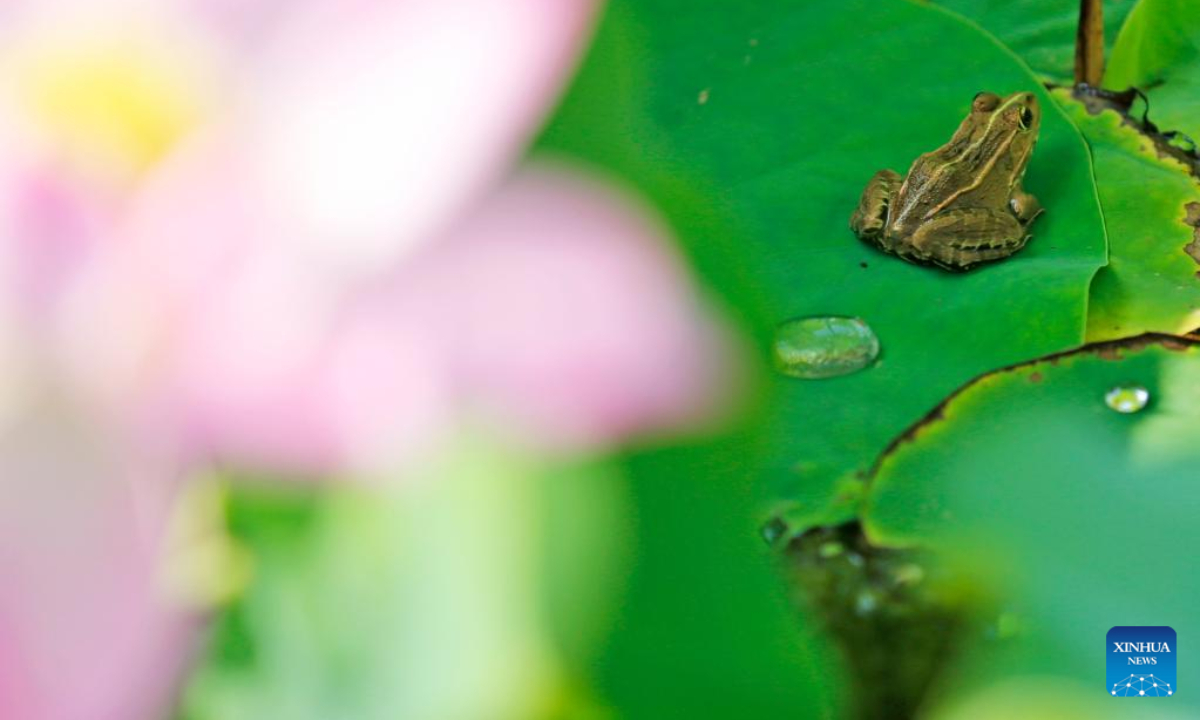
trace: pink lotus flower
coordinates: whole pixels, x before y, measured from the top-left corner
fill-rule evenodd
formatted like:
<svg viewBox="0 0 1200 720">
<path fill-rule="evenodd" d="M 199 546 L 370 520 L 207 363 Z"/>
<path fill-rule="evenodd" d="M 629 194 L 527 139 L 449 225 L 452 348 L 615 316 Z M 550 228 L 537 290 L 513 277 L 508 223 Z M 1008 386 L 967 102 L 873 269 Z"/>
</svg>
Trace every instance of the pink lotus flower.
<svg viewBox="0 0 1200 720">
<path fill-rule="evenodd" d="M 124 720 L 159 715 L 186 660 L 192 621 L 160 593 L 167 515 L 179 482 L 213 461 L 289 474 L 390 476 L 464 426 L 483 424 L 553 453 L 601 448 L 633 434 L 677 425 L 703 411 L 722 359 L 721 344 L 652 214 L 631 196 L 564 166 L 513 166 L 560 90 L 583 45 L 593 9 L 587 0 L 295 0 L 91 0 L 5 3 L 2 18 L 0 140 L 0 500 L 0 717 L 34 720 Z"/>
</svg>

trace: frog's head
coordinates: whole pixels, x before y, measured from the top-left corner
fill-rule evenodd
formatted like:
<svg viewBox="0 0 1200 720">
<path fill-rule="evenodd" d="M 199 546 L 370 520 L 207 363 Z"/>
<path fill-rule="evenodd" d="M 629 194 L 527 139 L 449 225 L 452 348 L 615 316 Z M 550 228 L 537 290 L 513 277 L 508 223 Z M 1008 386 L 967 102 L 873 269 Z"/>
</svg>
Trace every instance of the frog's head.
<svg viewBox="0 0 1200 720">
<path fill-rule="evenodd" d="M 980 136 L 987 139 L 986 145 L 1005 148 L 1005 152 L 1018 157 L 1026 156 L 1037 138 L 1041 116 L 1040 106 L 1035 95 L 1028 92 L 1017 92 L 1003 98 L 991 92 L 981 92 L 973 99 L 971 115 L 978 125 Z"/>
</svg>

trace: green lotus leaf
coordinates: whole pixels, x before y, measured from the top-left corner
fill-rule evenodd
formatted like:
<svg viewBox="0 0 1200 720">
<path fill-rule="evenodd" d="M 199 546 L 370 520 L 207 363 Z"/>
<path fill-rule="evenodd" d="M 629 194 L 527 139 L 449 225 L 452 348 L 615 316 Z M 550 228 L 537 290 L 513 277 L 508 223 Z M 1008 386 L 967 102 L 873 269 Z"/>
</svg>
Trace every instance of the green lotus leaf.
<svg viewBox="0 0 1200 720">
<path fill-rule="evenodd" d="M 1158 152 L 1151 140 L 1110 110 L 1092 116 L 1063 90 L 1054 94 L 1084 134 L 1091 148 L 1096 180 L 1109 241 L 1109 264 L 1098 271 L 1092 286 L 1088 316 L 1087 339 L 1106 340 L 1153 331 L 1173 333 L 1187 332 L 1200 326 L 1200 264 L 1188 250 L 1196 238 L 1196 224 L 1200 219 L 1200 185 L 1181 162 Z"/>
<path fill-rule="evenodd" d="M 633 184 L 666 211 L 701 273 L 719 293 L 766 328 L 799 316 L 859 316 L 875 331 L 883 350 L 878 364 L 855 374 L 821 380 L 777 379 L 769 391 L 775 414 L 761 459 L 740 458 L 746 473 L 769 472 L 781 496 L 801 499 L 814 520 L 834 520 L 853 513 L 853 482 L 894 436 L 964 381 L 1000 366 L 1078 345 L 1083 340 L 1087 287 L 1095 270 L 1105 262 L 1105 241 L 1087 150 L 1076 130 L 1019 60 L 977 27 L 940 8 L 898 0 L 838 0 L 712 4 L 673 0 L 614 3 L 583 73 L 540 143 L 540 150 L 583 160 Z M 1027 248 L 1010 259 L 961 275 L 912 265 L 867 247 L 848 230 L 848 218 L 871 174 L 885 167 L 905 172 L 917 156 L 946 142 L 981 90 L 1035 92 L 1045 108 L 1040 139 L 1029 166 L 1025 185 L 1046 207 Z M 709 198 L 707 203 L 683 203 L 680 183 Z M 759 337 L 767 353 L 769 333 Z"/>
<path fill-rule="evenodd" d="M 1061 84 L 1070 84 L 1073 80 L 1076 32 L 1080 8 L 1079 0 L 936 0 L 937 4 L 952 10 L 975 22 L 1001 40 L 1027 63 L 1033 71 L 1048 80 Z M 1110 46 L 1137 0 L 1102 0 L 1106 44 Z"/>
<path fill-rule="evenodd" d="M 1194 139 L 1200 139 L 1200 17 L 1200 0 L 1141 0 L 1129 15 L 1119 34 L 1105 72 L 1104 86 L 1116 91 L 1136 86 L 1146 92 L 1150 106 L 1150 118 L 1163 131 L 1181 131 Z"/>
<path fill-rule="evenodd" d="M 1190 570 L 1188 552 L 1200 539 L 1200 495 L 1196 491 L 1200 461 L 1200 342 L 1150 334 L 1133 340 L 1105 343 L 989 374 L 954 394 L 929 421 L 916 426 L 882 458 L 872 483 L 864 521 L 870 536 L 885 544 L 918 544 L 933 548 L 964 574 L 990 590 L 1013 630 L 1007 639 L 977 639 L 960 666 L 960 689 L 1022 676 L 1044 676 L 1100 689 L 1103 678 L 1101 651 L 1108 628 L 1117 625 L 1170 625 L 1183 639 L 1200 633 L 1200 575 Z M 1200 665 L 1179 662 L 1179 687 L 1200 683 Z M 1180 692 L 1171 704 L 1184 703 L 1192 715 L 1200 705 L 1195 696 Z"/>
</svg>

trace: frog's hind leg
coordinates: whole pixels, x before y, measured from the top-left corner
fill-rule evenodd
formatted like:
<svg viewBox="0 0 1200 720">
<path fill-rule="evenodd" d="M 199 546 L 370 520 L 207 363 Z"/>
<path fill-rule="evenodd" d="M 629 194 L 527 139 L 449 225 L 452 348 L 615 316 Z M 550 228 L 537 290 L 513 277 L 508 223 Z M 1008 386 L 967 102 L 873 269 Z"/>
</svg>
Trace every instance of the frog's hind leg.
<svg viewBox="0 0 1200 720">
<path fill-rule="evenodd" d="M 1022 249 L 1030 237 L 1023 226 L 1012 213 L 1005 210 L 975 208 L 945 211 L 920 226 L 910 239 L 911 253 L 915 259 L 953 271 L 965 271 L 979 264 L 1007 257 Z"/>
<path fill-rule="evenodd" d="M 1022 187 L 1018 184 L 1014 190 L 1010 202 L 1010 206 L 1019 221 L 1026 227 L 1044 211 L 1036 197 L 1024 191 Z"/>
<path fill-rule="evenodd" d="M 850 217 L 850 227 L 859 238 L 879 247 L 883 247 L 882 243 L 889 205 L 903 179 L 893 170 L 881 170 L 875 174 L 867 184 L 855 209 Z"/>
</svg>

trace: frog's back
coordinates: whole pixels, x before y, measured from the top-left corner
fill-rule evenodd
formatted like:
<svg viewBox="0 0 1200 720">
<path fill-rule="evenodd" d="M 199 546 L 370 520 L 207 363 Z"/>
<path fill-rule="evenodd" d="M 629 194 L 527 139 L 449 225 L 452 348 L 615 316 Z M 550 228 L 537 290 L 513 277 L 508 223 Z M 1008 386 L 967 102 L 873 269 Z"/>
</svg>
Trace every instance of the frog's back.
<svg viewBox="0 0 1200 720">
<path fill-rule="evenodd" d="M 933 211 L 939 198 L 944 198 L 953 193 L 957 181 L 953 176 L 954 156 L 946 152 L 947 148 L 940 148 L 917 157 L 903 182 L 891 209 L 890 225 L 894 234 L 909 235 Z"/>
</svg>

